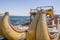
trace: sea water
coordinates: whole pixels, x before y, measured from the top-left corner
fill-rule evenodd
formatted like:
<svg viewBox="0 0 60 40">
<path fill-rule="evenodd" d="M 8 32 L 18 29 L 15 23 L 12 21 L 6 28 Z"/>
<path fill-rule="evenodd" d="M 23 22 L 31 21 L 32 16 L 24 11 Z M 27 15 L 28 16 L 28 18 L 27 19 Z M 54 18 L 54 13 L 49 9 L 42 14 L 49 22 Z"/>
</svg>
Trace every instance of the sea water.
<svg viewBox="0 0 60 40">
<path fill-rule="evenodd" d="M 11 21 L 9 21 L 12 25 L 16 26 L 14 25 L 24 24 L 22 23 L 30 22 L 30 17 L 28 16 L 10 16 L 9 20 Z M 0 40 L 4 39 L 2 38 L 4 37 L 0 36 Z M 2 17 L 3 16 L 0 16 L 0 20 Z"/>
<path fill-rule="evenodd" d="M 30 21 L 30 17 L 28 16 L 10 16 L 10 20 L 11 24 L 16 25 L 22 24 Z"/>
</svg>

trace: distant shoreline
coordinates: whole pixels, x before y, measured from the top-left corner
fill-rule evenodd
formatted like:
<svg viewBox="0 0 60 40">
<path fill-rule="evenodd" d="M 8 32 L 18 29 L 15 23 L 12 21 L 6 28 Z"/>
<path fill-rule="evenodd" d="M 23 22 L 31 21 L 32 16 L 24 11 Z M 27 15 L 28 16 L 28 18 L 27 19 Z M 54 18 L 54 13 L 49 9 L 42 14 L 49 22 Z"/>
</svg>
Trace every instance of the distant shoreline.
<svg viewBox="0 0 60 40">
<path fill-rule="evenodd" d="M 11 16 L 22 16 L 20 15 L 8 15 Z M 4 13 L 3 13 L 1 14 L 0 15 L 0 16 L 4 16 Z M 26 15 L 29 16 L 31 15 Z M 24 14 L 23 16 L 25 16 Z"/>
</svg>

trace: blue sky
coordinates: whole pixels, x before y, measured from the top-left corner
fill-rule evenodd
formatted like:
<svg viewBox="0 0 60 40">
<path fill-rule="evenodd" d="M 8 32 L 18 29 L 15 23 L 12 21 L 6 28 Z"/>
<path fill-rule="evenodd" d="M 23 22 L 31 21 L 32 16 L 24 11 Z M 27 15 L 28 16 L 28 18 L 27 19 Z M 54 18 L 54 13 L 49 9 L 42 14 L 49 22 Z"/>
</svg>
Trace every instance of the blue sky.
<svg viewBox="0 0 60 40">
<path fill-rule="evenodd" d="M 44 6 L 54 6 L 54 10 L 56 14 L 59 14 L 60 12 L 60 0 L 0 0 L 0 13 L 3 13 L 7 11 L 12 15 L 16 15 L 25 16 L 29 15 L 30 9 L 30 8 L 34 8 L 33 9 L 37 7 Z"/>
</svg>

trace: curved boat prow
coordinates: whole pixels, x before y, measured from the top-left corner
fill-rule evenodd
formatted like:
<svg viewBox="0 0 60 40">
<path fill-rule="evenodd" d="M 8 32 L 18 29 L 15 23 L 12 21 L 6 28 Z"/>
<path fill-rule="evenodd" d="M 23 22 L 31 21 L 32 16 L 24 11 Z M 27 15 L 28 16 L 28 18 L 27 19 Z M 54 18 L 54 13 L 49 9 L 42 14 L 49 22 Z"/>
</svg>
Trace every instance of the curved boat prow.
<svg viewBox="0 0 60 40">
<path fill-rule="evenodd" d="M 35 40 L 35 35 L 36 37 L 35 33 L 36 34 L 37 22 L 38 22 L 39 14 L 36 14 L 36 15 L 32 21 L 29 28 L 27 32 L 27 36 L 26 39 L 29 40 Z"/>
<path fill-rule="evenodd" d="M 48 29 L 46 21 L 46 14 L 42 11 L 41 13 L 39 12 L 40 13 L 39 20 L 37 27 L 36 36 L 36 40 L 50 40 L 48 33 Z"/>
<path fill-rule="evenodd" d="M 54 32 L 52 32 L 53 34 L 50 35 L 50 33 L 48 29 L 48 26 L 46 22 L 46 11 L 43 10 L 41 12 L 39 12 L 40 13 L 39 20 L 37 25 L 37 31 L 36 31 L 36 40 L 58 40 L 59 36 L 58 33 L 55 34 Z M 52 31 L 54 31 L 52 30 Z M 56 35 L 54 36 L 54 35 Z M 53 25 L 54 26 L 54 25 Z M 54 35 L 53 34 L 54 34 Z M 51 36 L 52 35 L 52 36 Z"/>
<path fill-rule="evenodd" d="M 53 19 L 54 19 L 54 13 L 53 13 L 53 10 L 43 10 L 41 9 L 41 10 L 37 10 L 36 16 L 34 17 L 34 19 L 32 20 L 29 30 L 27 31 L 27 40 L 58 40 L 59 39 L 59 34 L 58 34 L 58 31 L 57 31 L 58 29 L 56 27 Z M 50 21 L 52 21 L 52 24 L 51 25 L 47 25 L 47 22 L 46 22 L 46 16 L 48 13 L 51 16 L 51 20 Z M 51 26 L 52 29 L 53 29 L 53 27 L 55 27 L 54 29 L 56 28 L 56 31 L 55 30 L 54 31 L 52 30 L 52 31 L 49 31 L 49 26 Z M 58 26 L 57 26 L 58 27 Z M 53 32 L 52 31 L 53 31 Z"/>
<path fill-rule="evenodd" d="M 9 16 L 8 12 L 6 12 L 2 19 L 1 23 L 2 35 L 8 39 L 9 40 L 19 40 L 26 37 L 24 36 L 26 35 L 25 32 L 24 32 L 20 30 L 18 30 L 12 26 L 9 22 Z"/>
</svg>

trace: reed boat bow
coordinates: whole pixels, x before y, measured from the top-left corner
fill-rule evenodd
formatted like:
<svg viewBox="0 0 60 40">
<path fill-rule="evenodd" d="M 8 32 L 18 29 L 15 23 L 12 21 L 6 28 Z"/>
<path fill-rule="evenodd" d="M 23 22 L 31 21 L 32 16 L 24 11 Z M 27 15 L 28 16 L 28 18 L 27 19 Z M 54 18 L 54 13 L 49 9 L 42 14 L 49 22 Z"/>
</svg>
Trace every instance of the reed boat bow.
<svg viewBox="0 0 60 40">
<path fill-rule="evenodd" d="M 19 40 L 23 38 L 25 38 L 26 33 L 24 31 L 20 30 L 17 29 L 10 24 L 9 20 L 9 16 L 8 12 L 6 12 L 2 19 L 1 23 L 2 35 L 7 38 L 9 39 L 7 40 Z"/>
</svg>

